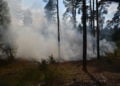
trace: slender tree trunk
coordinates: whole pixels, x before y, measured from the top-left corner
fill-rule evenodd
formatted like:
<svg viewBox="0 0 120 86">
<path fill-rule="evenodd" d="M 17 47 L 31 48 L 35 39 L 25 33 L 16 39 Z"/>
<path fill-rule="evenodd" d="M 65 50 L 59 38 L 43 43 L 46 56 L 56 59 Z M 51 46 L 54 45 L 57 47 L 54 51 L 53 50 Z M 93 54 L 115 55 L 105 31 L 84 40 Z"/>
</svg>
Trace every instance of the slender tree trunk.
<svg viewBox="0 0 120 86">
<path fill-rule="evenodd" d="M 86 22 L 86 13 L 87 15 L 86 10 L 86 0 L 83 0 L 83 4 L 82 8 L 83 14 L 82 15 L 83 29 L 83 69 L 86 70 L 87 66 L 86 68 L 87 64 L 87 35 Z"/>
<path fill-rule="evenodd" d="M 92 7 L 92 24 L 93 34 L 94 38 L 96 36 L 95 23 L 95 0 L 93 0 Z M 96 49 L 95 43 L 96 43 L 94 39 L 93 41 L 93 53 L 95 53 L 95 47 Z"/>
<path fill-rule="evenodd" d="M 98 6 L 98 0 L 96 0 L 96 16 L 97 26 L 96 31 L 97 29 L 97 59 L 100 59 L 100 49 L 99 44 L 100 46 L 99 41 L 99 34 L 100 36 L 99 32 L 100 34 L 99 27 L 99 19 Z"/>
<path fill-rule="evenodd" d="M 60 60 L 61 58 L 61 50 L 60 47 L 61 49 L 60 40 L 61 40 L 60 37 L 60 25 L 59 12 L 59 1 L 57 0 L 57 20 L 58 32 L 58 56 Z"/>
<path fill-rule="evenodd" d="M 93 34 L 92 30 L 93 32 L 93 30 L 92 17 L 92 4 L 91 0 L 90 1 L 90 24 L 91 34 Z"/>
<path fill-rule="evenodd" d="M 93 1 L 92 7 L 93 5 L 92 9 L 93 7 L 92 16 L 92 22 L 93 26 L 92 24 L 93 28 L 93 35 L 95 38 L 95 23 L 94 18 L 95 20 L 94 16 L 95 18 L 95 11 L 94 13 L 95 8 L 94 10 L 95 6 L 94 7 L 95 3 L 94 0 Z"/>
</svg>

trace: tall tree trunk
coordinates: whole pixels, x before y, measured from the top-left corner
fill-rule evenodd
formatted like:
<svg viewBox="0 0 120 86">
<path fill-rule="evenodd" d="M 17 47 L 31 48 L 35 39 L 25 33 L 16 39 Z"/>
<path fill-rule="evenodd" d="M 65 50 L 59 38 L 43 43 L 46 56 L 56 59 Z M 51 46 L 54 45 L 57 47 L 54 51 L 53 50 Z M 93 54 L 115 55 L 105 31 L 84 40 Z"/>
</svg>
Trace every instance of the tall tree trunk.
<svg viewBox="0 0 120 86">
<path fill-rule="evenodd" d="M 90 0 L 89 4 L 90 2 L 90 24 L 91 34 L 93 35 L 94 30 L 93 29 L 93 17 L 92 4 L 92 0 Z"/>
<path fill-rule="evenodd" d="M 87 62 L 87 35 L 86 22 L 86 13 L 87 15 L 86 10 L 86 0 L 83 0 L 82 10 L 83 12 L 82 16 L 83 30 L 83 69 L 86 70 Z"/>
<path fill-rule="evenodd" d="M 98 0 L 96 0 L 96 16 L 97 26 L 96 31 L 97 29 L 97 59 L 100 59 L 100 49 L 99 44 L 100 46 L 99 41 L 99 34 L 100 36 L 99 32 L 100 34 L 99 27 L 99 15 L 98 11 L 99 13 L 98 8 Z"/>
<path fill-rule="evenodd" d="M 93 0 L 92 5 L 92 24 L 93 34 L 94 38 L 96 36 L 95 23 L 95 0 Z M 95 43 L 96 43 L 94 39 L 93 41 L 93 53 L 95 53 L 95 47 L 96 49 Z"/>
<path fill-rule="evenodd" d="M 61 58 L 61 52 L 60 47 L 61 49 L 60 40 L 60 25 L 59 12 L 59 1 L 57 0 L 57 20 L 58 32 L 58 56 L 60 60 Z"/>
<path fill-rule="evenodd" d="M 93 21 L 93 35 L 95 38 L 95 19 L 94 21 L 95 17 L 94 19 L 95 15 L 95 10 L 94 12 L 95 8 L 94 10 L 95 6 L 94 7 L 95 3 L 94 0 L 93 1 L 93 5 L 92 3 L 93 7 L 92 17 Z"/>
</svg>

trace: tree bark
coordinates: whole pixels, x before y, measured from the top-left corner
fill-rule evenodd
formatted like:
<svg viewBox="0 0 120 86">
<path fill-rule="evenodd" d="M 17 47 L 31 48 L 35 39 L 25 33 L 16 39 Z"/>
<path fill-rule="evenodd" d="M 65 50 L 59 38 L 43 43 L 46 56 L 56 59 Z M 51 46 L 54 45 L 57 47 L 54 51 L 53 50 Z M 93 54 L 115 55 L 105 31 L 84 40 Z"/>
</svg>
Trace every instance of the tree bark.
<svg viewBox="0 0 120 86">
<path fill-rule="evenodd" d="M 92 16 L 93 22 L 93 35 L 95 38 L 95 19 L 94 21 L 95 17 L 95 10 L 94 12 L 95 8 L 94 10 L 95 6 L 94 7 L 95 3 L 94 0 L 93 1 L 93 13 L 92 11 L 93 15 L 92 13 L 93 18 Z"/>
<path fill-rule="evenodd" d="M 83 30 L 83 69 L 86 70 L 87 66 L 86 68 L 87 64 L 87 35 L 86 22 L 86 13 L 87 15 L 86 10 L 86 0 L 83 0 L 82 10 L 83 12 L 82 16 Z"/>
<path fill-rule="evenodd" d="M 59 12 L 59 1 L 57 0 L 57 21 L 58 33 L 58 56 L 60 60 L 61 58 L 61 53 L 60 46 L 61 48 L 60 42 L 61 38 L 60 40 L 60 25 Z"/>
<path fill-rule="evenodd" d="M 99 15 L 98 4 L 98 0 L 96 0 L 96 16 L 97 26 L 96 31 L 97 29 L 97 59 L 100 59 L 100 49 L 99 44 L 100 46 L 99 42 L 100 44 L 99 39 L 100 39 L 99 36 L 100 35 L 99 32 L 100 34 L 99 27 Z"/>
</svg>

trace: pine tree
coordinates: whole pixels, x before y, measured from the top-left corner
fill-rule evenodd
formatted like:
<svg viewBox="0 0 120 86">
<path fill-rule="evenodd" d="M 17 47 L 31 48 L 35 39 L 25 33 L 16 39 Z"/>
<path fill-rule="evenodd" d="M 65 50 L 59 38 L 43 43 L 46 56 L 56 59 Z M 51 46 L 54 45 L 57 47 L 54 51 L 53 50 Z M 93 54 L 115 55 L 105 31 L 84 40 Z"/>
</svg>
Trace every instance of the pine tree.
<svg viewBox="0 0 120 86">
<path fill-rule="evenodd" d="M 63 15 L 63 19 L 67 20 L 67 18 L 70 18 L 70 22 L 72 22 L 73 26 L 73 28 L 77 28 L 76 22 L 77 24 L 76 16 L 78 12 L 77 11 L 78 8 L 80 12 L 80 7 L 81 9 L 80 4 L 81 0 L 63 0 L 64 6 L 65 4 L 66 9 L 65 13 Z"/>
<path fill-rule="evenodd" d="M 11 60 L 13 59 L 13 55 L 11 46 L 5 42 L 4 37 L 6 33 L 7 30 L 9 29 L 10 21 L 9 11 L 7 3 L 3 0 L 0 0 L 0 52 L 3 52 L 1 54 L 3 55 L 7 55 L 8 59 Z"/>
<path fill-rule="evenodd" d="M 46 16 L 49 21 L 51 22 L 56 21 L 56 19 L 57 15 L 56 17 L 57 11 L 57 6 L 56 8 L 57 4 L 57 0 L 49 0 L 44 2 L 48 2 L 47 3 L 44 9 L 45 9 Z"/>
</svg>

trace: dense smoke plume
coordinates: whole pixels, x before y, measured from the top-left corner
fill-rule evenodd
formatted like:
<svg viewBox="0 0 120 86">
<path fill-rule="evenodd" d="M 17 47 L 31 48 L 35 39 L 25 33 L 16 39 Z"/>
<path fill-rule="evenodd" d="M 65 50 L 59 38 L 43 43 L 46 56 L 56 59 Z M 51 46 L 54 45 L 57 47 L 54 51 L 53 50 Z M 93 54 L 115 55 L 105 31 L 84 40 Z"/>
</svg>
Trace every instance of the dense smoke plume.
<svg viewBox="0 0 120 86">
<path fill-rule="evenodd" d="M 20 11 L 21 11 L 22 15 L 20 15 L 13 16 L 17 13 L 13 13 L 13 8 L 15 8 L 13 4 L 12 6 L 9 4 L 11 15 L 11 23 L 10 28 L 8 31 L 6 39 L 9 44 L 16 49 L 16 58 L 22 58 L 31 60 L 35 60 L 40 61 L 43 59 L 48 59 L 49 56 L 53 55 L 55 59 L 59 59 L 58 57 L 57 34 L 57 25 L 56 23 L 52 24 L 45 18 L 45 15 L 44 10 L 26 9 L 24 9 L 20 8 L 15 10 Z M 68 23 L 65 24 L 62 20 L 61 22 L 61 55 L 63 60 L 68 61 L 73 60 L 77 60 L 82 59 L 82 41 L 82 32 L 76 31 L 73 27 L 72 29 L 72 24 Z M 105 55 L 107 53 L 113 53 L 116 48 L 114 43 L 113 42 L 109 42 L 104 39 L 100 41 L 101 53 L 101 55 Z M 88 35 L 88 47 L 87 51 L 88 55 L 88 59 L 95 58 L 96 56 L 96 52 L 93 52 L 93 40 L 95 40 L 96 39 L 89 34 Z M 6 0 L 9 2 L 16 1 L 14 0 Z M 27 12 L 29 12 L 28 14 L 27 16 Z M 17 16 L 19 17 L 17 18 L 16 16 Z M 30 14 L 32 15 L 29 15 Z"/>
</svg>

